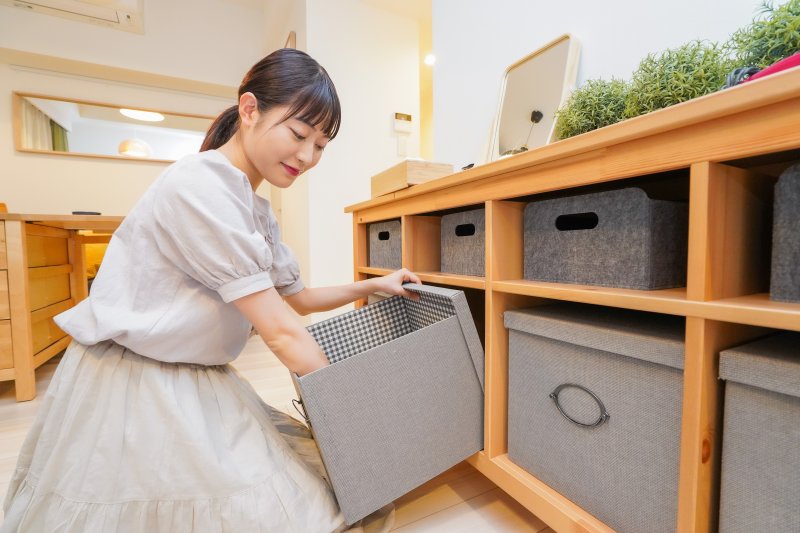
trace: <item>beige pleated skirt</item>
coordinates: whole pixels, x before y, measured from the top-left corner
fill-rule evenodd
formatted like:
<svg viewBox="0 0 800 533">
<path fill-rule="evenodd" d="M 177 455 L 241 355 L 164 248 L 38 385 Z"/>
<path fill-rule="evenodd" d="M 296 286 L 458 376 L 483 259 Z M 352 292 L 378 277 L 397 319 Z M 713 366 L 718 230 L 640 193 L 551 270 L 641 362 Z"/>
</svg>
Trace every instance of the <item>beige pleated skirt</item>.
<svg viewBox="0 0 800 533">
<path fill-rule="evenodd" d="M 164 363 L 145 358 L 109 341 L 88 347 L 73 342 L 62 358 L 22 450 L 4 504 L 5 517 L 0 533 L 21 532 L 205 532 L 329 532 L 344 529 L 343 519 L 324 474 L 316 447 L 304 425 L 264 404 L 250 385 L 229 365 L 211 367 L 198 365 Z M 383 518 L 374 530 L 385 530 L 389 524 Z"/>
</svg>

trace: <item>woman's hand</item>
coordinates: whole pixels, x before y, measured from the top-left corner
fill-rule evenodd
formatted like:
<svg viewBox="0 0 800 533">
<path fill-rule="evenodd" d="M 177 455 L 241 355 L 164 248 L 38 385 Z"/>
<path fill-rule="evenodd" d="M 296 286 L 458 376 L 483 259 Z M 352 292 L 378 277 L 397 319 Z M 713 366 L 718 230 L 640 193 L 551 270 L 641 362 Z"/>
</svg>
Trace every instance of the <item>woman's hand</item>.
<svg viewBox="0 0 800 533">
<path fill-rule="evenodd" d="M 376 278 L 371 278 L 342 286 L 315 288 L 306 288 L 293 295 L 284 297 L 285 301 L 299 314 L 304 315 L 314 312 L 331 310 L 352 302 L 376 292 L 383 292 L 392 295 L 399 295 L 418 301 L 418 294 L 402 288 L 402 284 L 406 282 L 422 283 L 418 277 L 407 269 L 403 268 L 385 276 Z"/>
<path fill-rule="evenodd" d="M 422 283 L 417 275 L 405 268 L 403 268 L 390 274 L 375 279 L 377 291 L 384 292 L 393 295 L 398 295 L 415 300 L 419 300 L 419 295 L 415 292 L 406 290 L 402 287 L 403 283 L 410 282 L 420 284 Z"/>
</svg>

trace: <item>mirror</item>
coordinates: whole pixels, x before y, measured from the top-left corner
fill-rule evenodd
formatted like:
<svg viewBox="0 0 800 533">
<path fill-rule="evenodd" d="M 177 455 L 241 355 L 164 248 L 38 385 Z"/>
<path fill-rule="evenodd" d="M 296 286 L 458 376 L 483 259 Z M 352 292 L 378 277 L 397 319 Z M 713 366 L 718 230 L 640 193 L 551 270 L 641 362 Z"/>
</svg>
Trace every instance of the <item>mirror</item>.
<svg viewBox="0 0 800 533">
<path fill-rule="evenodd" d="M 556 111 L 560 108 L 575 86 L 579 53 L 579 43 L 569 35 L 565 34 L 510 66 L 505 72 L 501 93 L 500 103 L 491 138 L 487 160 L 491 161 L 535 148 L 553 142 Z"/>
<path fill-rule="evenodd" d="M 207 130 L 213 121 L 213 117 L 120 107 L 115 105 L 15 92 L 13 96 L 15 148 L 19 151 L 26 152 L 166 162 L 172 162 L 187 154 L 198 152 Z"/>
</svg>

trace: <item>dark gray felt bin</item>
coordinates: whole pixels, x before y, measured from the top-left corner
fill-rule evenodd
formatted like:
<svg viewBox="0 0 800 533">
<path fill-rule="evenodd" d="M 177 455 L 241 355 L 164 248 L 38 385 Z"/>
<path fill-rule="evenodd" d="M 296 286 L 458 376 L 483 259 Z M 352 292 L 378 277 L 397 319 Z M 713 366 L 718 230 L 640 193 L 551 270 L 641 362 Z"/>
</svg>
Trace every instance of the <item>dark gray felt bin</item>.
<svg viewBox="0 0 800 533">
<path fill-rule="evenodd" d="M 570 303 L 560 303 L 519 311 L 507 311 L 504 316 L 509 335 L 508 458 L 618 532 L 675 532 L 676 526 L 683 373 L 685 320 L 677 317 Z M 601 418 L 601 403 L 608 418 Z"/>
<path fill-rule="evenodd" d="M 721 474 L 720 531 L 724 533 L 779 532 L 800 532 L 800 333 L 791 332 L 770 336 L 720 353 L 720 378 L 726 380 Z"/>
<path fill-rule="evenodd" d="M 527 204 L 524 213 L 524 278 L 532 280 L 585 284 L 637 289 L 657 289 L 686 286 L 688 238 L 688 203 L 650 199 L 642 189 L 631 188 L 537 201 Z"/>
<path fill-rule="evenodd" d="M 441 272 L 478 276 L 485 276 L 485 210 L 482 208 L 473 210 L 444 215 L 441 220 Z"/>
<path fill-rule="evenodd" d="M 782 173 L 775 187 L 774 204 L 773 232 L 770 295 L 771 299 L 779 301 L 800 302 L 800 164 L 795 164 Z"/>
<path fill-rule="evenodd" d="M 395 220 L 368 224 L 368 250 L 369 260 L 368 267 L 384 268 L 396 270 L 402 268 L 401 227 L 401 221 Z"/>
<path fill-rule="evenodd" d="M 439 474 L 483 448 L 483 404 L 484 356 L 482 347 L 463 292 L 430 286 L 405 285 L 420 294 L 420 302 L 393 297 L 314 325 L 308 328 L 333 364 L 302 377 L 293 377 L 339 504 L 348 523 L 353 523 Z"/>
</svg>

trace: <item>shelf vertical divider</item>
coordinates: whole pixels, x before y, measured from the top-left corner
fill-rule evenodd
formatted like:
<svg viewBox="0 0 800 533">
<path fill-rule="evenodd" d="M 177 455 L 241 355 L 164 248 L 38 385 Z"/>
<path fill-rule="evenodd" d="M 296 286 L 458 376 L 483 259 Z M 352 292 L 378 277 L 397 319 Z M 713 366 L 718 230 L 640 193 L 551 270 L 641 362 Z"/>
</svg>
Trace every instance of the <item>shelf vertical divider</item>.
<svg viewBox="0 0 800 533">
<path fill-rule="evenodd" d="M 687 299 L 703 301 L 749 295 L 767 290 L 769 274 L 767 270 L 769 253 L 768 247 L 772 204 L 771 200 L 775 179 L 758 173 L 721 164 L 702 162 L 691 166 L 689 258 L 687 288 Z"/>
<path fill-rule="evenodd" d="M 687 273 L 687 300 L 703 301 L 758 292 L 763 273 L 758 263 L 762 256 L 751 253 L 761 246 L 756 241 L 763 232 L 763 211 L 770 182 L 755 173 L 720 164 L 701 162 L 692 165 L 690 177 L 689 242 Z M 722 432 L 722 397 L 725 385 L 718 379 L 719 351 L 764 334 L 766 329 L 691 317 L 686 318 L 685 356 L 678 497 L 678 531 L 715 532 L 718 524 L 719 490 Z"/>
<path fill-rule="evenodd" d="M 504 324 L 503 314 L 507 310 L 522 307 L 531 302 L 532 298 L 492 291 L 492 281 L 522 278 L 523 252 L 523 218 L 524 202 L 487 201 L 485 206 L 486 226 L 486 346 L 485 370 L 484 449 L 490 460 L 507 452 L 508 370 L 508 334 Z"/>
<path fill-rule="evenodd" d="M 413 215 L 403 215 L 401 219 L 402 265 L 414 272 L 439 272 L 441 267 L 441 217 L 435 216 Z"/>
</svg>

